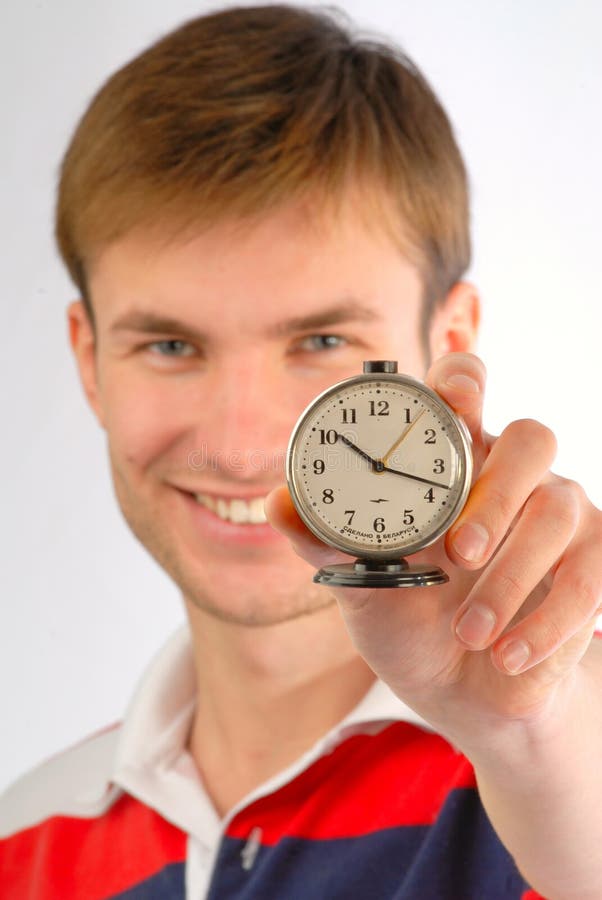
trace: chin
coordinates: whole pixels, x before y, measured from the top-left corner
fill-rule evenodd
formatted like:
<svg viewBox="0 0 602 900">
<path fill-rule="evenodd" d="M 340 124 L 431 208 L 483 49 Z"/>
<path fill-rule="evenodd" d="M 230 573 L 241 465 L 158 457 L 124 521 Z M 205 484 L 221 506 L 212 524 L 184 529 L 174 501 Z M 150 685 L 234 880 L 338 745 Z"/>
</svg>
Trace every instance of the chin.
<svg viewBox="0 0 602 900">
<path fill-rule="evenodd" d="M 319 597 L 314 598 L 310 601 L 308 597 L 299 598 L 299 602 L 274 604 L 259 603 L 255 605 L 249 603 L 246 597 L 244 603 L 234 604 L 226 604 L 205 595 L 193 594 L 183 591 L 184 598 L 190 615 L 194 617 L 195 611 L 224 623 L 250 628 L 261 628 L 274 626 L 313 615 L 334 604 L 334 597 L 326 591 L 321 592 Z"/>
<path fill-rule="evenodd" d="M 238 560 L 216 564 L 214 559 L 206 565 L 174 566 L 169 573 L 180 589 L 191 611 L 198 610 L 222 621 L 252 627 L 274 625 L 312 614 L 334 603 L 334 599 L 330 592 L 312 582 L 313 568 L 293 554 L 292 560 L 275 560 L 273 565 L 259 561 L 254 564 L 243 563 Z"/>
</svg>

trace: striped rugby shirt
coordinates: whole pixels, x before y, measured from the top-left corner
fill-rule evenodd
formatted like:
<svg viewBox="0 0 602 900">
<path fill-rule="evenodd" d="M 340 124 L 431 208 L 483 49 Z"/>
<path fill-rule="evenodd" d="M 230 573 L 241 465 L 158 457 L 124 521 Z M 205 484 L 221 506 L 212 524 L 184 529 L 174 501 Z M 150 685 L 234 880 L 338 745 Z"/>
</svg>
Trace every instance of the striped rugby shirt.
<svg viewBox="0 0 602 900">
<path fill-rule="evenodd" d="M 182 628 L 164 647 L 143 678 L 122 724 L 109 728 L 45 762 L 15 783 L 0 799 L 0 897 L 15 900 L 327 900 L 536 900 L 493 830 L 480 803 L 470 762 L 430 729 L 382 683 L 377 681 L 357 707 L 296 763 L 250 793 L 220 821 L 209 800 L 186 744 L 195 705 L 195 685 L 192 652 L 187 628 Z"/>
</svg>

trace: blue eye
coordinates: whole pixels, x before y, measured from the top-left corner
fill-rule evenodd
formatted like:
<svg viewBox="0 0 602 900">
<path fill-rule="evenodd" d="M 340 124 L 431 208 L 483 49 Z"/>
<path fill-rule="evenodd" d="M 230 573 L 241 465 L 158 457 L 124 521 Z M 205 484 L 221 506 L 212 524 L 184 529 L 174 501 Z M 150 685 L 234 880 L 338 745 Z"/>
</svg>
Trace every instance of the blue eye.
<svg viewBox="0 0 602 900">
<path fill-rule="evenodd" d="M 149 349 L 161 356 L 174 357 L 183 357 L 192 355 L 195 351 L 191 344 L 185 341 L 177 339 L 169 339 L 155 342 L 149 344 Z"/>
<path fill-rule="evenodd" d="M 336 349 L 347 343 L 346 339 L 338 335 L 324 334 L 318 334 L 309 336 L 301 340 L 300 345 L 302 349 L 317 350 L 329 350 Z"/>
</svg>

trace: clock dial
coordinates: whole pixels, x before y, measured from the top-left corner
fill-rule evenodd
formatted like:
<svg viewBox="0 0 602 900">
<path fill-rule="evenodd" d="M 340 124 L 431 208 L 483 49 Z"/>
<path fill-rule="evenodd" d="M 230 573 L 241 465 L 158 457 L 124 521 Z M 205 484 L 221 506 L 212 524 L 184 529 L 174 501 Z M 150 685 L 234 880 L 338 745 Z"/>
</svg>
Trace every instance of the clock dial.
<svg viewBox="0 0 602 900">
<path fill-rule="evenodd" d="M 437 394 L 407 376 L 379 374 L 348 379 L 322 393 L 302 415 L 292 435 L 288 455 L 288 474 L 292 497 L 303 520 L 320 539 L 350 554 L 387 559 L 413 553 L 433 542 L 452 524 L 464 504 L 470 483 L 470 441 L 467 430 Z"/>
</svg>

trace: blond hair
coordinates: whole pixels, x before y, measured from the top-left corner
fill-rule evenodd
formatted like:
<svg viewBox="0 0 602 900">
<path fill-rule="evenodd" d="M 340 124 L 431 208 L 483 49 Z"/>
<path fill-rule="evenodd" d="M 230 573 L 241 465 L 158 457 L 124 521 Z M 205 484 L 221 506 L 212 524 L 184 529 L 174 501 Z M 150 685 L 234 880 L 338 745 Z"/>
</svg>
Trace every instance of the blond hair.
<svg viewBox="0 0 602 900">
<path fill-rule="evenodd" d="M 278 5 L 252 8 L 231 8 L 189 21 L 151 46 L 114 74 L 97 93 L 79 123 L 63 160 L 58 194 L 56 233 L 60 253 L 93 319 L 85 273 L 93 254 L 137 226 L 162 223 L 205 226 L 226 218 L 259 216 L 312 189 L 323 197 L 337 199 L 351 181 L 381 188 L 397 212 L 401 238 L 421 271 L 424 288 L 423 322 L 428 323 L 433 307 L 468 268 L 470 252 L 466 171 L 448 117 L 429 85 L 413 63 L 394 45 L 356 35 L 339 12 Z"/>
</svg>

